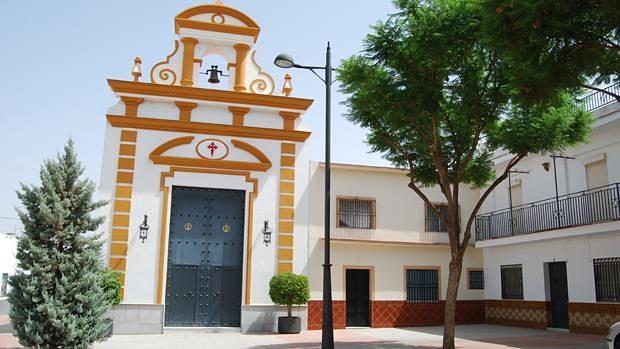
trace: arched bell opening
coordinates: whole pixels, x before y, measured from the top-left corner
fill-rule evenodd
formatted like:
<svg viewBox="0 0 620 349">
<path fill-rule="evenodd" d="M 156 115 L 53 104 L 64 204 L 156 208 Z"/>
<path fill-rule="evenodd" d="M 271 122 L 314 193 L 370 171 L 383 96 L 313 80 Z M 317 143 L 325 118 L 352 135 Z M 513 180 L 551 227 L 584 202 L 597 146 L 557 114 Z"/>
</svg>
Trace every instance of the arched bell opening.
<svg viewBox="0 0 620 349">
<path fill-rule="evenodd" d="M 196 86 L 198 87 L 205 88 L 223 90 L 232 90 L 234 85 L 234 78 L 231 70 L 229 70 L 229 63 L 225 58 L 218 54 L 206 54 L 202 59 L 202 64 L 199 70 L 198 79 Z"/>
</svg>

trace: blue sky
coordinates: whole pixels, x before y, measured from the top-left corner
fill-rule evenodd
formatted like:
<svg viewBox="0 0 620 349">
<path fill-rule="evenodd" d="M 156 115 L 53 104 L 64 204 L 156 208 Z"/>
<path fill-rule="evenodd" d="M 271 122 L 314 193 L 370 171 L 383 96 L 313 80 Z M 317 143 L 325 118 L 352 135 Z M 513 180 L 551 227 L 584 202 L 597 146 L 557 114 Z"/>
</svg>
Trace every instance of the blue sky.
<svg viewBox="0 0 620 349">
<path fill-rule="evenodd" d="M 3 3 L 3 9 L 0 13 L 0 150 L 3 165 L 0 174 L 0 232 L 13 230 L 18 222 L 4 217 L 16 218 L 14 207 L 19 205 L 15 192 L 20 183 L 38 183 L 39 168 L 43 160 L 55 156 L 69 137 L 74 139 L 79 157 L 86 168 L 85 175 L 99 183 L 106 109 L 116 101 L 106 83 L 106 78 L 129 79 L 134 57 L 139 54 L 143 60 L 143 71 L 148 74 L 150 67 L 170 53 L 175 38 L 173 20 L 176 14 L 189 7 L 214 1 L 111 0 L 101 1 L 48 1 L 10 0 Z M 279 87 L 285 72 L 272 64 L 274 57 L 281 52 L 291 53 L 300 64 L 323 65 L 326 41 L 331 41 L 334 63 L 359 52 L 370 26 L 394 11 L 391 1 L 319 0 L 308 1 L 260 0 L 250 1 L 224 0 L 224 4 L 238 9 L 252 17 L 261 27 L 261 34 L 256 45 L 258 63 L 273 76 Z M 335 85 L 333 99 L 333 143 L 332 158 L 334 162 L 382 165 L 387 164 L 378 154 L 368 154 L 369 148 L 364 142 L 364 132 L 341 117 L 346 109 L 340 104 L 344 98 Z M 293 71 L 294 96 L 314 98 L 316 102 L 304 117 L 314 133 L 311 139 L 311 159 L 323 161 L 324 123 L 324 85 L 308 71 Z"/>
</svg>

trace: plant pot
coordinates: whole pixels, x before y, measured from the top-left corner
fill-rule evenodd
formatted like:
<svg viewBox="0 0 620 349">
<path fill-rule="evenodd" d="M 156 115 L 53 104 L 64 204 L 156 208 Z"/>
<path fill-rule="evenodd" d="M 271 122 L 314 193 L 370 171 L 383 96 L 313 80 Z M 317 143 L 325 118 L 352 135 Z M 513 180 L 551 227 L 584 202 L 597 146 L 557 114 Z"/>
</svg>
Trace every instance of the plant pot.
<svg viewBox="0 0 620 349">
<path fill-rule="evenodd" d="M 300 333 L 301 329 L 301 317 L 290 317 L 278 317 L 278 333 L 283 334 L 295 334 Z"/>
</svg>

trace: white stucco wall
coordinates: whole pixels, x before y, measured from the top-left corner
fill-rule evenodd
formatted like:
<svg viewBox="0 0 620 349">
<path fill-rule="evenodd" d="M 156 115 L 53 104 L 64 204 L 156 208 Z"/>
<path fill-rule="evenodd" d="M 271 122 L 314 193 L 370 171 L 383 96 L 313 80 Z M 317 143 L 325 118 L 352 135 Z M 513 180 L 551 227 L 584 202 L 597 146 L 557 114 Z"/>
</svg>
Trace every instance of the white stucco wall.
<svg viewBox="0 0 620 349">
<path fill-rule="evenodd" d="M 407 187 L 408 179 L 402 171 L 382 168 L 351 166 L 342 166 L 335 164 L 332 168 L 331 217 L 333 238 L 331 251 L 333 296 L 334 300 L 345 300 L 344 271 L 346 267 L 372 267 L 371 282 L 374 286 L 371 296 L 371 300 L 405 300 L 405 267 L 440 267 L 441 291 L 441 299 L 445 299 L 450 253 L 446 233 L 424 232 L 425 207 L 423 202 L 412 190 Z M 318 163 L 313 162 L 310 166 L 310 218 L 309 275 L 311 287 L 311 299 L 322 299 L 322 280 L 324 217 L 324 168 Z M 336 228 L 336 201 L 339 196 L 373 198 L 376 202 L 376 230 Z M 470 245 L 464 258 L 462 275 L 459 291 L 459 299 L 482 299 L 484 291 L 480 290 L 469 290 L 467 283 L 467 268 L 482 268 L 482 251 Z M 467 217 L 478 195 L 477 191 L 465 188 L 461 192 L 462 205 L 461 210 L 462 217 Z M 433 202 L 444 202 L 441 192 L 436 188 L 426 188 L 425 192 Z"/>
<path fill-rule="evenodd" d="M 162 206 L 162 193 L 160 189 L 160 173 L 169 171 L 169 166 L 156 165 L 148 158 L 151 151 L 168 140 L 192 134 L 160 131 L 138 130 L 136 148 L 127 263 L 125 296 L 123 302 L 129 304 L 152 304 L 156 302 Z M 252 224 L 253 238 L 251 304 L 272 304 L 268 294 L 268 281 L 277 271 L 277 240 L 279 197 L 279 173 L 282 141 L 236 137 L 193 134 L 195 139 L 192 143 L 174 148 L 164 155 L 196 158 L 195 145 L 204 138 L 218 138 L 230 148 L 226 160 L 257 162 L 256 158 L 231 144 L 231 139 L 238 139 L 248 143 L 261 150 L 272 161 L 272 167 L 265 172 L 253 171 L 250 177 L 258 179 L 258 192 L 254 201 L 253 223 L 247 221 L 249 194 L 246 193 L 246 235 L 248 225 Z M 306 189 L 309 171 L 308 148 L 300 141 L 296 146 L 294 272 L 306 273 L 308 237 L 308 197 Z M 102 171 L 98 197 L 111 202 L 102 211 L 108 219 L 101 229 L 107 234 L 111 233 L 110 222 L 113 212 L 113 204 L 120 137 L 120 130 L 107 124 Z M 243 177 L 216 174 L 178 173 L 164 183 L 169 187 L 173 185 L 200 187 L 238 189 L 250 191 L 254 188 Z M 192 113 L 192 119 L 228 124 L 231 120 L 231 112 L 217 103 L 200 103 Z M 178 110 L 171 100 L 165 102 L 159 97 L 156 101 L 145 101 L 144 106 L 140 106 L 139 115 L 168 119 L 178 118 Z M 272 127 L 278 119 L 280 128 L 283 121 L 278 114 L 279 110 L 262 107 L 252 114 L 257 117 L 256 123 L 263 120 Z M 138 228 L 145 214 L 149 217 L 149 237 L 143 244 L 138 238 Z M 265 246 L 261 232 L 264 220 L 269 220 L 274 235 L 270 246 Z M 106 261 L 109 252 L 106 247 Z"/>
</svg>

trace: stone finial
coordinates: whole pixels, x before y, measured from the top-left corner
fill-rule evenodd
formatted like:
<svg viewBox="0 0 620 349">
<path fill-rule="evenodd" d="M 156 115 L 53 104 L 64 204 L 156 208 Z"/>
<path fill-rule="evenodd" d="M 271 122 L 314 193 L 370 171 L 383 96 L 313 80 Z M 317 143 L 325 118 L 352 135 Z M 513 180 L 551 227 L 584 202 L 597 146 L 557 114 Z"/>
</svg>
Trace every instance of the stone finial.
<svg viewBox="0 0 620 349">
<path fill-rule="evenodd" d="M 133 81 L 139 81 L 139 79 L 142 75 L 141 66 L 142 61 L 140 57 L 138 56 L 137 56 L 134 61 L 134 65 L 132 69 L 131 73 L 133 77 Z"/>
<path fill-rule="evenodd" d="M 218 0 L 217 0 L 213 3 L 216 5 L 220 5 L 220 6 L 224 5 L 223 2 L 224 1 Z"/>
<path fill-rule="evenodd" d="M 291 82 L 292 76 L 288 73 L 286 73 L 284 78 L 284 82 L 283 86 L 282 91 L 283 94 L 288 97 L 292 93 L 293 89 Z"/>
</svg>

